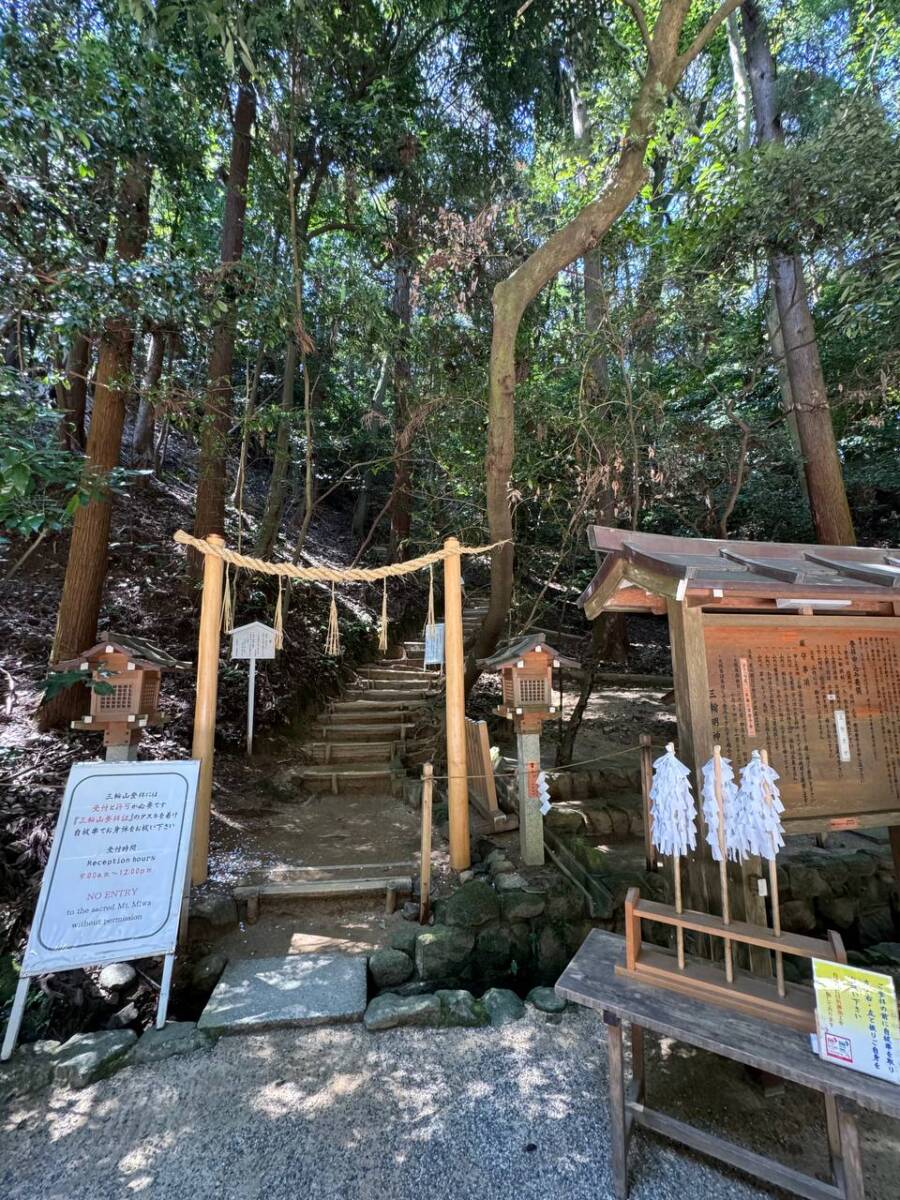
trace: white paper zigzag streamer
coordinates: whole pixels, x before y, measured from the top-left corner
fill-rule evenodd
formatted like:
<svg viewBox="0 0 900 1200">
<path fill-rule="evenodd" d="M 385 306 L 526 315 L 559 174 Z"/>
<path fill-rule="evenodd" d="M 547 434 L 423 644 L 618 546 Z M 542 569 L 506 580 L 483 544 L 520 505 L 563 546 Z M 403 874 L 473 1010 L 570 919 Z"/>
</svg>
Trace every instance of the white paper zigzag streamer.
<svg viewBox="0 0 900 1200">
<path fill-rule="evenodd" d="M 775 859 L 778 849 L 785 845 L 780 815 L 784 810 L 777 784 L 779 775 L 771 766 L 763 762 L 758 751 L 753 751 L 750 762 L 742 769 L 740 789 L 737 798 L 737 804 L 741 812 L 742 827 L 747 847 L 746 853 L 769 859 Z"/>
<path fill-rule="evenodd" d="M 690 769 L 678 760 L 673 750 L 668 750 L 653 763 L 654 775 L 650 792 L 653 844 L 662 855 L 683 855 L 696 848 L 696 808 L 690 782 Z"/>
<path fill-rule="evenodd" d="M 722 795 L 723 803 L 725 857 L 740 862 L 742 854 L 746 853 L 747 838 L 743 829 L 737 802 L 738 790 L 730 760 L 722 756 L 721 763 Z M 707 832 L 706 837 L 714 862 L 722 861 L 719 834 L 719 818 L 714 781 L 714 759 L 710 759 L 703 767 L 702 810 Z"/>
</svg>

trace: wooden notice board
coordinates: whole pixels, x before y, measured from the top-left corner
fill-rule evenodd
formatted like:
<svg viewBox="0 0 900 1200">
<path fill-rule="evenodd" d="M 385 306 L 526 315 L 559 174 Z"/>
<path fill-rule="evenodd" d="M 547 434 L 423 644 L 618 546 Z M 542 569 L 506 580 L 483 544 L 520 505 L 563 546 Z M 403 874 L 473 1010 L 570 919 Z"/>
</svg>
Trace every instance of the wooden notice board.
<svg viewBox="0 0 900 1200">
<path fill-rule="evenodd" d="M 787 830 L 795 832 L 900 824 L 900 618 L 705 613 L 703 619 L 713 736 L 738 771 L 756 748 L 766 747 L 779 774 Z"/>
</svg>

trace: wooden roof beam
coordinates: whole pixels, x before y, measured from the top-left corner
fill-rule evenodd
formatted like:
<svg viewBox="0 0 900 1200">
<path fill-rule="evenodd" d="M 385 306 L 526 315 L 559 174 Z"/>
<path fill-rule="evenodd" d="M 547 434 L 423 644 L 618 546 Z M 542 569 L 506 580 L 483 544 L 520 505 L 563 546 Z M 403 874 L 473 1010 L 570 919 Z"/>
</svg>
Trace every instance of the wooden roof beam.
<svg viewBox="0 0 900 1200">
<path fill-rule="evenodd" d="M 845 577 L 862 580 L 868 583 L 874 583 L 887 588 L 900 588 L 900 566 L 895 566 L 884 563 L 872 563 L 850 562 L 807 551 L 804 555 L 806 559 L 815 564 L 829 569 Z"/>
<path fill-rule="evenodd" d="M 783 564 L 762 560 L 721 547 L 719 553 L 721 557 L 745 567 L 756 574 L 790 583 L 797 583 L 804 581 L 804 572 L 800 569 L 789 564 L 791 560 L 785 560 Z"/>
</svg>

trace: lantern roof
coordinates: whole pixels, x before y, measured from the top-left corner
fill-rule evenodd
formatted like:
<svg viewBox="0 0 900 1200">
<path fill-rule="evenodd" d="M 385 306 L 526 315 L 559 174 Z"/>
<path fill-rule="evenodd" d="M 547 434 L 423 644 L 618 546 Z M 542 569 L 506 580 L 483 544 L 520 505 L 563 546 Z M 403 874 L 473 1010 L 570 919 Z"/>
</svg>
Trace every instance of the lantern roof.
<svg viewBox="0 0 900 1200">
<path fill-rule="evenodd" d="M 105 654 L 116 653 L 125 655 L 135 668 L 158 670 L 185 670 L 191 668 L 191 663 L 178 660 L 144 640 L 131 635 L 124 635 L 107 633 L 101 635 L 101 640 L 95 645 L 69 660 L 54 663 L 53 670 L 78 670 L 83 662 L 104 658 Z"/>
<path fill-rule="evenodd" d="M 573 658 L 565 656 L 548 644 L 545 633 L 541 630 L 527 635 L 499 650 L 489 657 L 478 661 L 478 666 L 487 671 L 498 671 L 507 666 L 513 666 L 525 655 L 533 652 L 546 654 L 551 661 L 556 661 L 562 666 L 579 669 L 580 663 Z"/>
</svg>

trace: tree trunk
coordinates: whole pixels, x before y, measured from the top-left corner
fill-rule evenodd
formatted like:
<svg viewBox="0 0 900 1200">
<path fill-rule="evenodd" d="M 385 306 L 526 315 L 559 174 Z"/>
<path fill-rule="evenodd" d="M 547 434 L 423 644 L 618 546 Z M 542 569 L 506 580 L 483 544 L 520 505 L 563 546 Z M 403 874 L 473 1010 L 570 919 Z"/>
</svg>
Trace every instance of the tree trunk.
<svg viewBox="0 0 900 1200">
<path fill-rule="evenodd" d="M 735 102 L 735 114 L 738 138 L 738 148 L 741 153 L 749 150 L 751 142 L 751 123 L 752 99 L 750 83 L 740 37 L 740 24 L 736 12 L 730 14 L 727 21 L 727 32 L 729 55 L 733 75 Z"/>
<path fill-rule="evenodd" d="M 792 403 L 802 455 L 811 512 L 819 541 L 827 545 L 855 544 L 855 536 L 839 458 L 812 315 L 809 306 L 801 259 L 792 247 L 773 245 L 769 254 L 769 271 L 777 308 Z M 758 144 L 784 143 L 776 86 L 776 70 L 765 21 L 755 0 L 747 0 L 741 10 Z"/>
<path fill-rule="evenodd" d="M 64 446 L 72 450 L 84 451 L 86 438 L 86 412 L 92 345 L 92 339 L 81 331 L 73 335 L 66 362 L 66 388 L 64 400 L 60 405 L 63 415 L 60 430 Z M 96 219 L 87 224 L 96 231 L 92 245 L 95 262 L 101 262 L 105 259 L 108 247 L 108 223 L 105 219 L 113 204 L 115 170 L 114 163 L 110 161 L 100 166 L 96 172 L 88 193 L 89 207 Z"/>
<path fill-rule="evenodd" d="M 788 372 L 777 302 L 774 289 L 770 281 L 766 303 L 766 317 L 769 347 L 778 374 L 783 410 L 793 452 L 794 466 L 802 494 L 808 505 L 809 499 L 801 442 Z"/>
<path fill-rule="evenodd" d="M 513 590 L 513 534 L 509 494 L 515 447 L 514 427 L 516 338 L 525 310 L 539 292 L 558 272 L 597 246 L 608 230 L 633 200 L 646 179 L 644 159 L 655 122 L 676 82 L 740 0 L 726 0 L 682 53 L 678 46 L 690 5 L 689 0 L 664 0 L 652 31 L 645 34 L 650 44 L 644 76 L 630 114 L 628 129 L 617 160 L 597 199 L 586 205 L 576 217 L 539 247 L 506 279 L 497 284 L 493 293 L 493 326 L 489 374 L 488 435 L 485 468 L 487 513 L 491 542 L 507 542 L 492 553 L 489 611 L 480 631 L 466 677 L 470 685 L 478 675 L 473 659 L 488 656 L 494 649 L 506 622 Z"/>
<path fill-rule="evenodd" d="M 90 363 L 91 339 L 80 333 L 75 333 L 68 351 L 65 370 L 66 386 L 62 394 L 60 432 L 63 445 L 69 450 L 79 451 L 84 449 L 87 388 L 87 379 Z"/>
<path fill-rule="evenodd" d="M 237 106 L 234 113 L 232 142 L 220 257 L 225 281 L 227 311 L 215 326 L 209 360 L 207 389 L 201 426 L 196 513 L 194 533 L 199 538 L 212 532 L 224 533 L 227 440 L 232 414 L 232 368 L 235 332 L 235 308 L 232 290 L 228 285 L 229 274 L 242 257 L 252 130 L 256 107 L 256 93 L 247 70 L 243 65 L 240 70 Z M 194 561 L 192 569 L 197 570 L 199 563 Z"/>
<path fill-rule="evenodd" d="M 374 472 L 370 466 L 364 472 L 354 508 L 351 529 L 353 541 L 359 543 L 365 532 L 374 481 Z M 371 405 L 374 420 L 383 413 L 383 404 L 386 391 L 391 356 L 385 354 L 383 359 Z"/>
<path fill-rule="evenodd" d="M 166 335 L 161 329 L 154 329 L 150 334 L 146 363 L 142 381 L 138 409 L 133 433 L 131 463 L 134 469 L 151 471 L 155 470 L 155 423 L 156 391 L 161 377 L 165 351 Z M 146 486 L 148 479 L 145 475 L 139 482 L 139 486 Z"/>
<path fill-rule="evenodd" d="M 409 359 L 409 342 L 412 312 L 411 305 L 411 285 L 412 265 L 409 252 L 410 220 L 407 211 L 400 220 L 400 234 L 402 243 L 395 267 L 392 312 L 397 322 L 397 342 L 393 363 L 395 455 L 389 550 L 389 561 L 396 562 L 405 559 L 411 527 L 412 503 L 412 490 L 411 447 L 402 443 L 401 439 L 410 419 L 411 369 Z"/>
<path fill-rule="evenodd" d="M 260 340 L 250 380 L 248 385 L 242 427 L 242 435 L 238 466 L 232 496 L 232 504 L 236 507 L 241 508 L 246 477 L 246 469 L 250 438 L 250 423 L 255 411 L 263 359 L 263 344 Z"/>
<path fill-rule="evenodd" d="M 587 659 L 584 664 L 584 677 L 577 702 L 566 724 L 557 748 L 555 763 L 557 767 L 566 766 L 572 763 L 575 744 L 589 700 L 594 688 L 600 660 L 603 656 L 608 632 L 608 622 L 604 619 L 609 616 L 617 616 L 624 617 L 624 614 L 603 614 L 592 623 L 590 648 Z"/>
<path fill-rule="evenodd" d="M 111 496 L 103 494 L 76 509 L 51 663 L 73 657 L 94 645 L 106 572 L 111 512 Z M 107 321 L 100 341 L 93 410 L 87 446 L 87 471 L 92 477 L 107 473 L 119 465 L 125 414 L 125 401 L 130 389 L 134 334 L 133 316 L 127 312 Z M 141 257 L 148 231 L 150 170 L 145 160 L 133 160 L 126 166 L 120 187 L 117 224 L 116 257 L 123 262 L 133 262 Z M 83 688 L 77 687 L 61 692 L 42 709 L 41 724 L 46 729 L 80 715 L 84 704 Z"/>
<path fill-rule="evenodd" d="M 604 420 L 607 414 L 600 412 L 601 407 L 609 398 L 609 366 L 606 354 L 601 351 L 599 333 L 603 326 L 605 311 L 601 253 L 597 247 L 585 253 L 583 260 L 583 302 L 586 333 L 592 344 L 586 366 L 584 385 L 584 397 L 589 419 Z M 602 625 L 602 643 L 609 647 L 616 663 L 626 662 L 628 646 L 625 615 L 621 613 L 606 613 L 595 623 Z M 570 81 L 573 135 L 585 158 L 590 154 L 590 123 L 585 104 L 573 75 Z M 605 478 L 598 497 L 597 510 L 603 524 L 615 524 L 615 503 L 612 482 L 612 467 L 600 440 L 598 454 L 599 464 Z M 571 762 L 571 755 L 583 711 L 583 706 L 568 743 L 568 758 L 556 762 Z M 569 724 L 563 741 L 569 737 Z"/>
<path fill-rule="evenodd" d="M 261 520 L 254 552 L 256 557 L 266 559 L 271 556 L 280 527 L 286 492 L 290 462 L 291 413 L 293 408 L 295 379 L 298 353 L 296 340 L 291 336 L 286 344 L 281 409 L 269 488 L 264 512 Z"/>
</svg>

